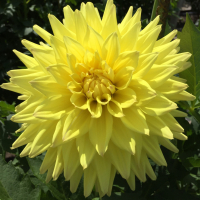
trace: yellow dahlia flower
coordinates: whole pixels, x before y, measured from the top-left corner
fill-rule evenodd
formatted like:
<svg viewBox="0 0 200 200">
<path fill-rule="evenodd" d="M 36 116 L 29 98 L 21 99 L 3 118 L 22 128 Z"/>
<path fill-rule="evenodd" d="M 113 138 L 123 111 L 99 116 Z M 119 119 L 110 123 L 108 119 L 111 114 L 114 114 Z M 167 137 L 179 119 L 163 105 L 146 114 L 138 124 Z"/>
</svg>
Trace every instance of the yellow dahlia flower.
<svg viewBox="0 0 200 200">
<path fill-rule="evenodd" d="M 47 151 L 40 170 L 41 174 L 48 171 L 46 181 L 56 180 L 63 171 L 66 180 L 70 180 L 70 186 L 71 192 L 75 192 L 82 176 L 84 176 L 84 196 L 89 196 L 94 186 L 101 196 L 106 194 L 111 195 L 112 185 L 116 172 L 120 173 L 122 177 L 126 179 L 131 189 L 135 190 L 135 175 L 143 182 L 146 181 L 146 174 L 153 180 L 157 179 L 147 158 L 149 158 L 159 165 L 167 165 L 160 148 L 160 144 L 174 152 L 178 152 L 177 148 L 169 141 L 174 138 L 182 140 L 188 139 L 183 133 L 183 129 L 173 117 L 186 117 L 185 113 L 178 111 L 176 102 L 182 100 L 194 100 L 195 97 L 184 90 L 188 87 L 184 80 L 174 75 L 188 68 L 191 64 L 187 60 L 191 57 L 190 53 L 179 53 L 179 39 L 172 40 L 178 31 L 174 30 L 162 39 L 157 40 L 162 27 L 158 25 L 159 17 L 156 18 L 141 31 L 141 9 L 140 7 L 132 17 L 133 8 L 131 7 L 121 23 L 117 25 L 116 8 L 112 0 L 108 0 L 102 20 L 97 10 L 92 3 L 82 4 L 80 10 L 72 11 L 69 6 L 65 6 L 63 24 L 53 16 L 49 14 L 49 19 L 54 35 L 52 35 L 36 25 L 33 27 L 36 33 L 44 39 L 46 43 L 35 44 L 26 40 L 22 40 L 23 45 L 32 53 L 33 58 L 14 50 L 14 52 L 28 68 L 9 71 L 10 83 L 4 83 L 1 87 L 21 94 L 18 99 L 25 101 L 16 107 L 16 114 L 11 118 L 14 122 L 23 123 L 19 131 L 23 131 L 19 138 L 13 143 L 12 148 L 27 145 L 20 154 L 32 158 Z"/>
</svg>

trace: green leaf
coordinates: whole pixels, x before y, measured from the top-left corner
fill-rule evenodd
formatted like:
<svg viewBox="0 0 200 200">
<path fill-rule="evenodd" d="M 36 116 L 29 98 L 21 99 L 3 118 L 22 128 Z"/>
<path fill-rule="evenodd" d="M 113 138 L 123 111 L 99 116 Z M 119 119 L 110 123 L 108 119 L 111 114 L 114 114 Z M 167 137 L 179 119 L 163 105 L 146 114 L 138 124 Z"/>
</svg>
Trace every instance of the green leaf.
<svg viewBox="0 0 200 200">
<path fill-rule="evenodd" d="M 172 30 L 168 22 L 168 19 L 166 23 L 165 31 L 164 35 L 165 35 L 169 34 Z"/>
<path fill-rule="evenodd" d="M 25 176 L 21 175 L 17 169 L 9 162 L 8 165 L 3 159 L 1 155 L 0 158 L 0 172 L 4 172 L 2 173 L 0 173 L 0 199 L 5 200 L 27 200 L 25 199 L 32 200 L 39 200 L 41 191 L 39 188 L 35 188 L 34 186 L 27 175 Z"/>
<path fill-rule="evenodd" d="M 56 181 L 52 182 L 52 181 L 48 183 L 47 184 L 45 180 L 46 178 L 46 172 L 45 174 L 41 174 L 39 173 L 39 169 L 41 165 L 42 161 L 39 157 L 35 158 L 27 158 L 28 163 L 35 177 L 37 177 L 40 182 L 40 183 L 37 184 L 40 185 L 44 188 L 46 185 L 50 191 L 54 197 L 55 197 L 59 200 L 63 200 L 64 198 L 63 192 L 62 194 L 58 189 L 58 184 L 57 186 L 58 181 L 54 182 Z"/>
<path fill-rule="evenodd" d="M 195 26 L 190 18 L 188 14 L 187 13 L 186 22 L 186 23 L 182 31 L 183 32 L 178 32 L 178 38 L 181 39 L 180 44 L 180 52 L 190 52 L 192 55 L 189 61 L 192 63 L 192 66 L 186 70 L 180 73 L 179 76 L 182 78 L 187 79 L 187 83 L 189 86 L 190 87 L 186 90 L 196 96 L 198 99 L 200 95 L 200 32 Z"/>
<path fill-rule="evenodd" d="M 105 9 L 105 5 L 104 5 L 100 3 L 97 3 L 93 5 L 98 8 L 98 10 L 102 11 L 103 13 Z"/>
<path fill-rule="evenodd" d="M 193 167 L 200 167 L 200 158 L 198 159 L 193 158 L 195 157 L 189 157 L 191 158 L 187 158 L 187 159 L 192 166 Z"/>
<path fill-rule="evenodd" d="M 0 101 L 0 115 L 1 117 L 5 117 L 11 113 L 14 113 L 15 112 L 15 108 L 14 105 L 11 105 L 4 101 Z"/>
</svg>

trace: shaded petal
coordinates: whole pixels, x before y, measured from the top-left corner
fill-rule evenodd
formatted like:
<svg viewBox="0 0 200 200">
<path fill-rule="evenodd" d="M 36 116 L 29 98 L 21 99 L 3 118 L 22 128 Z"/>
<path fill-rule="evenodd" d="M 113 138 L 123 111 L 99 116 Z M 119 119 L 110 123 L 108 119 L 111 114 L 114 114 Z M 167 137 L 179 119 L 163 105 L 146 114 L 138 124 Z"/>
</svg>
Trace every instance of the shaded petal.
<svg viewBox="0 0 200 200">
<path fill-rule="evenodd" d="M 132 106 L 128 108 L 123 110 L 125 115 L 125 116 L 121 118 L 121 119 L 125 126 L 126 126 L 133 131 L 144 134 L 149 135 L 149 131 L 148 127 L 146 123 L 146 119 L 144 114 L 143 114 L 141 110 L 134 106 Z"/>
<path fill-rule="evenodd" d="M 42 153 L 48 149 L 51 146 L 53 134 L 54 133 L 57 122 L 58 121 L 52 121 L 51 123 L 48 121 L 42 123 L 39 128 L 39 133 L 38 131 L 37 135 L 33 141 L 29 155 L 30 158 L 32 158 Z"/>
<path fill-rule="evenodd" d="M 68 68 L 69 67 L 63 64 L 55 64 L 57 65 L 52 65 L 47 68 L 47 71 L 49 71 L 56 81 L 58 83 L 61 85 L 63 85 L 67 86 L 68 83 L 72 80 L 70 76 L 71 74 L 71 70 Z M 53 91 L 56 92 L 56 90 Z"/>
<path fill-rule="evenodd" d="M 83 169 L 86 169 L 90 164 L 93 159 L 94 156 L 96 152 L 95 148 L 91 143 L 89 139 L 89 138 L 88 134 L 86 134 L 82 136 L 77 138 L 76 141 L 77 148 L 79 153 L 80 159 L 80 164 L 82 165 Z"/>
<path fill-rule="evenodd" d="M 73 140 L 67 143 L 62 145 L 62 152 L 64 164 L 64 176 L 66 180 L 70 180 L 73 175 L 78 167 L 80 166 L 79 157 L 79 156 L 76 145 L 75 140 Z"/>
<path fill-rule="evenodd" d="M 61 95 L 69 94 L 69 92 L 66 87 L 63 86 L 54 81 L 54 79 L 50 76 L 41 76 L 43 77 L 36 78 L 33 80 L 29 82 L 33 88 L 34 88 L 40 92 L 41 94 L 46 96 L 47 97 L 53 96 L 54 95 L 58 95 L 63 94 Z M 53 91 L 52 89 L 53 87 Z"/>
<path fill-rule="evenodd" d="M 94 159 L 95 171 L 96 171 L 100 186 L 101 190 L 103 193 L 107 193 L 108 191 L 110 177 L 111 167 L 111 163 L 103 157 L 102 157 L 97 154 L 96 154 Z"/>
<path fill-rule="evenodd" d="M 73 139 L 81 136 L 85 134 L 89 131 L 89 125 L 91 120 L 91 116 L 89 112 L 84 110 L 80 110 L 78 113 L 75 110 L 74 113 L 69 115 L 66 119 L 66 124 L 64 128 L 65 133 L 64 131 L 63 141 L 66 142 Z M 77 113 L 78 115 L 74 115 Z M 68 123 L 68 127 L 67 125 Z"/>
<path fill-rule="evenodd" d="M 111 141 L 117 146 L 121 149 L 125 150 L 132 154 L 135 154 L 135 140 L 133 136 L 132 131 L 125 126 L 121 121 L 120 119 L 114 118 L 113 119 L 113 132 L 111 137 Z"/>
<path fill-rule="evenodd" d="M 12 149 L 17 148 L 33 141 L 37 134 L 37 131 L 39 127 L 38 128 L 38 124 L 30 124 L 22 133 L 12 145 Z"/>
<path fill-rule="evenodd" d="M 60 118 L 63 113 L 67 113 L 74 109 L 74 107 L 71 103 L 70 100 L 70 96 L 72 95 L 67 95 L 61 96 L 63 95 L 59 95 L 55 96 L 52 96 L 42 102 L 41 105 L 37 107 L 34 113 L 34 116 L 38 118 L 45 119 L 60 119 Z"/>
<path fill-rule="evenodd" d="M 55 181 L 63 171 L 64 166 L 63 157 L 62 146 L 60 146 L 56 149 L 58 149 L 57 152 L 56 163 L 55 161 L 54 169 L 52 175 L 53 180 Z"/>
<path fill-rule="evenodd" d="M 170 131 L 183 132 L 184 132 L 184 130 L 181 126 L 177 121 L 171 114 L 167 113 L 167 114 L 160 116 L 160 120 L 161 118 L 167 126 L 172 130 Z"/>
<path fill-rule="evenodd" d="M 46 153 L 44 159 L 40 168 L 40 173 L 43 174 L 54 164 L 56 159 L 57 153 L 57 148 L 49 148 Z"/>
<path fill-rule="evenodd" d="M 84 196 L 87 197 L 91 194 L 92 190 L 93 190 L 97 175 L 95 168 L 95 166 L 91 164 L 84 170 Z"/>
<path fill-rule="evenodd" d="M 132 104 L 136 102 L 136 93 L 130 88 L 126 88 L 122 90 L 117 90 L 113 95 L 113 99 L 119 103 L 120 103 L 122 109 L 123 108 L 127 108 L 131 106 Z"/>
<path fill-rule="evenodd" d="M 88 99 L 87 103 L 89 112 L 90 112 L 93 118 L 97 118 L 101 117 L 102 113 L 102 105 L 95 100 L 91 98 L 89 99 Z"/>
<path fill-rule="evenodd" d="M 70 179 L 70 191 L 73 193 L 75 193 L 77 189 L 80 182 L 81 178 L 83 175 L 83 170 L 81 166 L 82 165 L 80 165 L 73 174 Z"/>
<path fill-rule="evenodd" d="M 82 93 L 76 93 L 72 94 L 72 95 L 70 99 L 71 102 L 74 106 L 80 108 L 78 109 L 82 109 L 84 110 L 88 108 L 87 99 L 87 97 Z"/>
<path fill-rule="evenodd" d="M 130 153 L 124 150 L 120 149 L 111 142 L 109 143 L 109 147 L 106 154 L 105 155 L 106 158 L 110 160 L 112 164 L 116 167 L 117 171 L 120 173 L 123 178 L 127 179 L 129 177 L 130 173 L 131 155 Z"/>
<path fill-rule="evenodd" d="M 156 136 L 154 137 L 155 136 L 148 137 L 150 136 L 143 136 L 143 146 L 145 151 L 148 156 L 149 157 L 157 164 L 160 166 L 160 165 L 167 166 L 167 164 L 162 152 L 160 148 L 158 140 Z"/>
<path fill-rule="evenodd" d="M 111 196 L 112 189 L 115 176 L 116 172 L 116 168 L 112 165 L 111 164 L 111 169 L 110 176 L 109 185 L 107 195 L 110 196 Z"/>
<path fill-rule="evenodd" d="M 176 110 L 174 109 L 178 108 L 176 103 L 173 102 L 169 100 L 163 96 L 161 95 L 157 95 L 154 99 L 154 100 L 149 102 L 149 103 L 145 105 L 140 107 L 142 111 L 148 115 L 154 116 L 158 116 L 163 115 L 171 111 L 172 110 Z"/>
<path fill-rule="evenodd" d="M 182 111 L 177 110 L 173 110 L 169 113 L 174 117 L 187 117 L 188 116 L 187 113 L 182 112 Z"/>
<path fill-rule="evenodd" d="M 123 117 L 124 116 L 120 103 L 116 102 L 118 101 L 112 100 L 107 104 L 107 108 L 109 112 L 109 113 L 115 117 Z"/>
<path fill-rule="evenodd" d="M 127 88 L 132 79 L 132 76 L 134 69 L 133 67 L 123 67 L 125 68 L 121 68 L 115 75 L 114 80 L 115 87 L 120 90 Z"/>
<path fill-rule="evenodd" d="M 103 107 L 103 109 L 101 117 L 97 119 L 93 118 L 91 120 L 89 130 L 89 137 L 91 142 L 95 147 L 98 153 L 102 156 L 103 156 L 106 151 L 107 150 L 109 141 L 111 137 L 113 124 L 113 120 L 112 115 L 108 112 L 106 107 Z"/>
<path fill-rule="evenodd" d="M 173 153 L 178 153 L 179 151 L 175 145 L 171 142 L 169 142 L 171 141 L 165 138 L 159 137 L 158 136 L 158 140 L 160 144 L 171 151 L 175 152 Z"/>
<path fill-rule="evenodd" d="M 150 135 L 155 135 L 169 139 L 173 139 L 173 134 L 170 129 L 171 128 L 166 125 L 168 124 L 165 124 L 165 120 L 163 121 L 160 117 L 154 116 L 150 116 L 146 115 L 146 118 L 148 126 L 150 130 Z"/>
<path fill-rule="evenodd" d="M 141 79 L 134 79 L 130 82 L 129 86 L 132 90 L 133 89 L 136 94 L 137 100 L 137 101 L 136 105 L 139 106 L 144 105 L 148 103 L 154 99 L 156 95 L 157 95 L 155 90 L 153 90 L 147 82 Z"/>
</svg>

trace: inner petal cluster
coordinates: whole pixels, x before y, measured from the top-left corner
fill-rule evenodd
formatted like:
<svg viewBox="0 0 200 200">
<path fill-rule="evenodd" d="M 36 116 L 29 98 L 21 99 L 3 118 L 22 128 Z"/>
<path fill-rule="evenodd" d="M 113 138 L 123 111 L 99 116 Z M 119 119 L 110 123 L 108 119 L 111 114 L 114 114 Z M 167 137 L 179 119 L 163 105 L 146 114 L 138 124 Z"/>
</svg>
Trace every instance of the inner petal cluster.
<svg viewBox="0 0 200 200">
<path fill-rule="evenodd" d="M 133 69 L 132 67 L 124 68 L 114 70 L 107 64 L 106 60 L 102 59 L 97 51 L 94 54 L 88 51 L 86 51 L 81 63 L 76 63 L 71 69 L 72 72 L 71 77 L 72 81 L 68 83 L 68 89 L 73 93 L 71 99 L 71 103 L 77 107 L 81 109 L 88 109 L 92 116 L 96 118 L 100 117 L 102 112 L 102 106 L 107 105 L 108 110 L 112 115 L 120 117 L 124 116 L 123 114 L 122 107 L 124 107 L 121 103 L 123 100 L 124 89 L 128 87 Z M 132 101 L 132 103 L 125 107 L 128 107 L 135 101 Z M 132 99 L 134 97 L 129 97 Z"/>
</svg>

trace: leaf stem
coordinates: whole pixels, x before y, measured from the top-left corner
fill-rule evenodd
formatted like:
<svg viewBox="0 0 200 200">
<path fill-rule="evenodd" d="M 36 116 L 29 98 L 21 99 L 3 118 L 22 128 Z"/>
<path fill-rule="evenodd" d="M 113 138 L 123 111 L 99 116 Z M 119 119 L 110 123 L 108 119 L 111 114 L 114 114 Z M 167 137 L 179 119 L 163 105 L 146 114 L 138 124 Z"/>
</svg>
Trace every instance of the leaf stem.
<svg viewBox="0 0 200 200">
<path fill-rule="evenodd" d="M 200 116 L 193 108 L 189 107 L 189 111 L 191 115 L 195 117 L 198 122 L 200 123 Z"/>
<path fill-rule="evenodd" d="M 150 21 L 154 21 L 152 20 L 155 19 L 156 15 L 156 11 L 158 6 L 158 0 L 154 0 L 154 3 L 152 12 Z"/>
<path fill-rule="evenodd" d="M 179 102 L 177 103 L 183 107 L 183 108 L 188 110 L 190 115 L 194 116 L 194 117 L 200 124 L 200 116 L 196 111 L 194 107 L 190 107 L 188 103 L 186 101 L 184 102 Z"/>
</svg>

